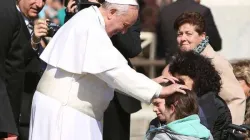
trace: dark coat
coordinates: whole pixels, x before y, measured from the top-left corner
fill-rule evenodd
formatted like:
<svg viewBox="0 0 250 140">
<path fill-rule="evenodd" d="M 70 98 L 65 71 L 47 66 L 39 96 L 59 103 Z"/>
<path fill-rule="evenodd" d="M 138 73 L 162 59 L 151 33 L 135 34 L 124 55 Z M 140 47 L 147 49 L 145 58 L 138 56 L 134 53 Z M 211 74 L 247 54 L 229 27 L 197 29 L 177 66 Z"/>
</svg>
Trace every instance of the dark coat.
<svg viewBox="0 0 250 140">
<path fill-rule="evenodd" d="M 208 126 L 207 128 L 210 130 L 214 138 L 214 140 L 219 140 L 221 139 L 221 135 L 223 132 L 223 130 L 226 130 L 228 126 L 228 125 L 232 123 L 232 119 L 230 111 L 225 101 L 217 94 L 213 92 L 208 92 L 210 93 L 205 94 L 200 97 L 198 97 L 200 107 L 201 107 L 206 118 Z"/>
<path fill-rule="evenodd" d="M 210 43 L 214 50 L 216 51 L 221 50 L 222 43 L 221 38 L 218 31 L 216 26 L 211 12 L 210 9 L 204 6 L 197 3 L 193 0 L 177 0 L 177 1 L 167 6 L 163 7 L 163 8 L 160 12 L 159 17 L 159 21 L 157 27 L 157 43 L 158 41 L 157 50 L 157 56 L 161 58 L 165 58 L 165 56 L 168 63 L 172 55 L 176 52 L 178 47 L 176 39 L 177 37 L 176 32 L 173 27 L 174 23 L 174 22 L 179 15 L 186 11 L 198 12 L 204 16 L 207 28 L 206 27 L 206 32 L 210 39 Z"/>
<path fill-rule="evenodd" d="M 19 119 L 21 99 L 22 91 L 23 93 L 24 69 L 24 61 L 23 50 L 24 44 L 21 39 L 23 35 L 23 29 L 21 25 L 21 19 L 20 21 L 21 16 L 17 10 L 16 5 L 16 1 L 12 0 L 0 0 L 0 14 L 1 12 L 0 19 L 1 23 L 0 30 L 0 72 L 0 131 L 0 138 L 5 137 L 7 135 L 1 132 L 5 132 L 10 133 L 18 135 L 17 127 Z"/>
<path fill-rule="evenodd" d="M 31 45 L 30 38 L 31 40 L 31 36 L 27 27 L 25 23 L 25 21 L 23 17 L 21 17 L 21 21 L 24 35 L 21 38 L 21 42 L 23 45 L 23 52 L 25 68 L 24 79 L 24 88 L 21 99 L 22 100 L 21 107 L 19 123 L 19 129 L 20 135 L 19 139 L 22 140 L 26 140 L 28 139 L 31 110 L 32 101 L 35 90 L 43 72 L 41 67 L 42 63 L 39 57 L 39 49 L 41 49 L 42 48 L 38 48 L 38 50 L 34 50 Z"/>
</svg>

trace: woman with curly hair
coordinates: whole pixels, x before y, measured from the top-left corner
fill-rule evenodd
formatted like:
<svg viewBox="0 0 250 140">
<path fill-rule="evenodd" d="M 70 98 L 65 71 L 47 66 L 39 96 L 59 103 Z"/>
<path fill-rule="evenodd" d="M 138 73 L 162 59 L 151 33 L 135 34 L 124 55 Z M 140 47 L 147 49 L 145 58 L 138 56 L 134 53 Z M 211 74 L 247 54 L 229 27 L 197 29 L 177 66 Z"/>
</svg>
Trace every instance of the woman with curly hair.
<svg viewBox="0 0 250 140">
<path fill-rule="evenodd" d="M 169 72 L 174 76 L 179 79 L 184 81 L 185 85 L 195 92 L 198 97 L 199 105 L 203 111 L 205 116 L 207 120 L 208 128 L 211 132 L 215 140 L 220 140 L 223 131 L 227 128 L 228 124 L 232 124 L 232 120 L 229 108 L 228 108 L 226 103 L 218 94 L 221 88 L 221 78 L 219 74 L 216 70 L 214 66 L 211 62 L 211 59 L 204 57 L 192 51 L 186 52 L 181 52 L 175 55 L 172 61 L 169 65 Z"/>
<path fill-rule="evenodd" d="M 177 33 L 177 40 L 179 47 L 181 51 L 188 51 L 192 50 L 197 53 L 203 56 L 210 58 L 212 63 L 217 71 L 220 73 L 220 77 L 222 82 L 222 87 L 219 96 L 225 100 L 232 114 L 233 123 L 238 125 L 243 123 L 244 119 L 245 109 L 245 98 L 244 93 L 239 84 L 233 73 L 233 69 L 228 61 L 213 50 L 209 43 L 209 39 L 206 35 L 206 26 L 203 16 L 196 12 L 184 12 L 175 20 L 174 27 Z M 168 75 L 168 67 L 166 67 L 162 75 Z M 211 35 L 210 38 L 214 38 Z M 209 21 L 206 23 L 209 24 Z"/>
</svg>

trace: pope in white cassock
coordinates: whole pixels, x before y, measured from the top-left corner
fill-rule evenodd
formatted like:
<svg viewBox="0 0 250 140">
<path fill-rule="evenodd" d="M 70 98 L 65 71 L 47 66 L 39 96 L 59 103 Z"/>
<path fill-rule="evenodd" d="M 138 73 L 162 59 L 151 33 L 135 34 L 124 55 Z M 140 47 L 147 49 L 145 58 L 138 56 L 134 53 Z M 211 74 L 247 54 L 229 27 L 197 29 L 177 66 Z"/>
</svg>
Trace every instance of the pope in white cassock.
<svg viewBox="0 0 250 140">
<path fill-rule="evenodd" d="M 141 74 L 138 73 L 129 67 L 125 59 L 113 45 L 109 37 L 119 32 L 124 32 L 136 21 L 138 14 L 138 5 L 135 0 L 108 0 L 99 8 L 92 6 L 79 12 L 63 26 L 61 28 L 52 39 L 42 54 L 40 58 L 48 64 L 48 65 L 38 85 L 33 98 L 30 126 L 30 131 L 29 140 L 102 140 L 102 131 L 101 120 L 105 110 L 113 97 L 114 89 L 119 90 L 126 94 L 146 103 L 150 103 L 153 98 L 160 97 L 164 97 L 177 91 L 184 92 L 182 89 L 187 87 L 174 84 L 164 88 L 154 81 Z"/>
</svg>

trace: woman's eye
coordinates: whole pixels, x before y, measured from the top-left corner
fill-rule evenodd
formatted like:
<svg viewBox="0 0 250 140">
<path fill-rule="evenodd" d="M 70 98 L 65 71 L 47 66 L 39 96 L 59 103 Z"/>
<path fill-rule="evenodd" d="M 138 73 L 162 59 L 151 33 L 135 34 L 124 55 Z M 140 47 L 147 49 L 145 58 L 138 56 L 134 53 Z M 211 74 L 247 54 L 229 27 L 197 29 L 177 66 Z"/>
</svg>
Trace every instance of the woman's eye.
<svg viewBox="0 0 250 140">
<path fill-rule="evenodd" d="M 177 33 L 177 36 L 181 36 L 182 34 L 181 33 Z"/>
</svg>

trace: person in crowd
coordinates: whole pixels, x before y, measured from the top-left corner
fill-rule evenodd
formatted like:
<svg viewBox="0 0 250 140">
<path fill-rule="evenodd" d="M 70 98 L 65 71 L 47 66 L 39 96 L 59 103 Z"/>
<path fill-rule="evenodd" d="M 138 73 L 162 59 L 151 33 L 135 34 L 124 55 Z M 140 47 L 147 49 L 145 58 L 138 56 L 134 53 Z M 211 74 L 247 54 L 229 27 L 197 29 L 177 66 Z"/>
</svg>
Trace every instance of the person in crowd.
<svg viewBox="0 0 250 140">
<path fill-rule="evenodd" d="M 1 23 L 0 30 L 1 34 L 0 35 L 0 91 L 0 134 L 0 139 L 8 138 L 9 139 L 15 139 L 18 134 L 18 124 L 20 109 L 20 105 L 21 101 L 20 99 L 23 91 L 24 69 L 24 65 L 23 58 L 24 60 L 23 51 L 23 42 L 26 41 L 19 39 L 24 35 L 22 23 L 20 19 L 22 18 L 18 12 L 16 8 L 16 2 L 13 0 L 0 0 L 0 14 L 1 12 L 0 19 Z"/>
<path fill-rule="evenodd" d="M 22 101 L 21 106 L 19 103 L 18 108 L 21 108 L 20 113 L 17 115 L 20 116 L 19 121 L 19 134 L 18 140 L 28 140 L 29 130 L 30 116 L 32 100 L 36 87 L 40 79 L 43 72 L 41 59 L 40 61 L 39 56 L 43 48 L 40 43 L 43 37 L 45 37 L 48 33 L 48 27 L 47 23 L 45 19 L 41 19 L 37 20 L 38 18 L 38 14 L 45 5 L 45 0 L 16 0 L 16 7 L 18 11 L 22 16 L 21 20 L 24 33 L 21 39 L 23 44 L 24 44 L 23 51 L 24 60 L 25 68 L 24 90 L 21 97 L 19 97 Z"/>
<path fill-rule="evenodd" d="M 185 85 L 175 84 L 165 87 L 163 87 L 157 83 L 167 81 L 161 77 L 155 81 L 148 78 L 144 75 L 138 73 L 130 67 L 128 65 L 126 60 L 116 48 L 112 44 L 110 37 L 120 32 L 125 33 L 129 27 L 133 25 L 137 19 L 138 13 L 138 3 L 134 0 L 107 0 L 98 9 L 95 5 L 82 10 L 72 17 L 67 23 L 62 26 L 49 43 L 41 55 L 40 58 L 47 63 L 47 67 L 37 87 L 35 94 L 33 98 L 29 140 L 57 139 L 66 140 L 102 140 L 102 128 L 101 121 L 103 115 L 114 95 L 114 89 L 115 89 L 146 103 L 150 103 L 153 98 L 164 97 L 177 92 L 185 93 L 184 89 L 188 89 Z"/>
<path fill-rule="evenodd" d="M 234 75 L 232 67 L 230 63 L 223 57 L 214 51 L 209 42 L 209 38 L 206 34 L 206 27 L 205 20 L 201 14 L 197 12 L 184 12 L 176 19 L 174 24 L 174 28 L 177 33 L 177 39 L 178 45 L 181 51 L 188 51 L 192 50 L 197 53 L 203 56 L 210 58 L 215 68 L 220 74 L 222 85 L 222 87 L 218 95 L 225 100 L 231 112 L 232 116 L 233 123 L 238 125 L 242 124 L 244 120 L 245 108 L 245 97 L 244 92 L 241 87 L 239 83 Z M 163 75 L 169 75 L 168 70 L 168 66 L 166 66 L 163 72 Z"/>
<path fill-rule="evenodd" d="M 154 98 L 152 102 L 153 106 L 153 110 L 155 113 L 157 117 L 152 120 L 149 125 L 149 129 L 153 128 L 157 128 L 163 126 L 166 122 L 166 121 L 165 117 L 163 113 L 165 109 L 165 99 L 161 98 L 156 98 L 155 100 Z"/>
<path fill-rule="evenodd" d="M 221 50 L 222 46 L 222 41 L 215 23 L 211 10 L 207 7 L 203 5 L 199 4 L 200 0 L 177 0 L 177 1 L 169 5 L 163 7 L 159 14 L 158 19 L 157 28 L 156 26 L 157 42 L 157 57 L 161 58 L 165 58 L 167 63 L 168 64 L 171 58 L 178 49 L 178 44 L 176 40 L 177 35 L 175 29 L 173 29 L 174 23 L 177 17 L 183 13 L 184 12 L 190 11 L 194 12 L 198 12 L 203 16 L 206 23 L 206 29 L 205 27 L 206 34 L 210 37 L 210 41 L 212 48 L 216 51 L 217 51 Z"/>
<path fill-rule="evenodd" d="M 250 95 L 250 60 L 239 60 L 237 61 L 232 63 L 233 71 L 236 77 L 244 91 L 246 97 L 247 99 Z"/>
<path fill-rule="evenodd" d="M 129 140 L 130 138 L 130 114 L 131 114 L 141 109 L 141 103 L 137 100 L 131 97 L 115 92 L 114 96 L 104 114 L 103 123 L 104 121 L 103 128 L 103 139 L 106 140 Z M 132 67 L 132 65 L 129 59 L 130 58 L 137 56 L 141 51 L 140 28 L 140 22 L 139 18 L 138 18 L 135 24 L 134 24 L 129 28 L 128 29 L 126 33 L 122 34 L 120 33 L 115 35 L 111 37 L 111 40 L 114 46 L 125 58 L 128 62 L 129 66 Z M 66 19 L 70 19 L 75 13 L 77 7 L 73 5 L 75 4 L 74 0 L 70 0 L 68 3 L 67 8 L 67 14 Z M 99 7 L 103 1 L 97 1 L 91 0 L 93 1 L 87 1 L 84 3 L 90 6 L 91 5 L 100 4 Z"/>
<path fill-rule="evenodd" d="M 65 16 L 66 16 L 65 13 L 65 7 L 63 5 L 63 0 L 53 0 L 52 7 L 54 9 L 57 11 L 57 15 L 56 16 L 59 21 L 59 24 L 58 25 L 62 26 L 64 24 Z"/>
<path fill-rule="evenodd" d="M 160 110 L 161 114 L 164 115 L 165 121 L 165 125 L 163 125 L 157 128 L 153 128 L 149 129 L 146 135 L 146 140 L 184 140 L 182 139 L 189 140 L 213 140 L 213 138 L 209 130 L 204 126 L 200 123 L 200 120 L 198 115 L 198 104 L 197 100 L 196 95 L 195 93 L 189 90 L 185 90 L 187 94 L 177 93 L 169 96 L 165 98 L 165 110 Z"/>
<path fill-rule="evenodd" d="M 187 86 L 197 94 L 199 102 L 199 105 L 203 111 L 207 121 L 208 127 L 207 127 L 211 132 L 215 140 L 220 140 L 221 135 L 228 125 L 232 123 L 231 113 L 226 103 L 219 95 L 221 88 L 221 79 L 218 72 L 217 72 L 210 59 L 200 55 L 192 51 L 185 52 L 181 52 L 175 55 L 169 66 L 169 71 L 172 75 L 181 80 L 184 81 L 185 85 Z"/>
<path fill-rule="evenodd" d="M 244 124 L 250 125 L 250 60 L 239 60 L 237 61 L 232 63 L 233 69 L 233 71 L 242 88 L 244 91 L 245 95 L 247 99 L 246 100 L 246 106 L 245 119 Z"/>
<path fill-rule="evenodd" d="M 152 102 L 153 106 L 153 110 L 155 113 L 157 117 L 152 120 L 149 125 L 149 129 L 157 128 L 160 127 L 166 123 L 164 114 L 162 114 L 163 110 L 165 110 L 165 99 L 160 98 L 156 98 L 155 100 L 154 98 Z M 204 113 L 201 107 L 199 105 L 199 110 L 198 115 L 200 119 L 201 124 L 207 127 L 208 127 L 206 118 Z M 170 82 L 168 83 L 159 83 L 163 86 L 166 86 L 173 83 Z M 179 81 L 175 81 L 180 84 L 184 84 L 184 82 L 183 81 L 179 79 Z"/>
</svg>

